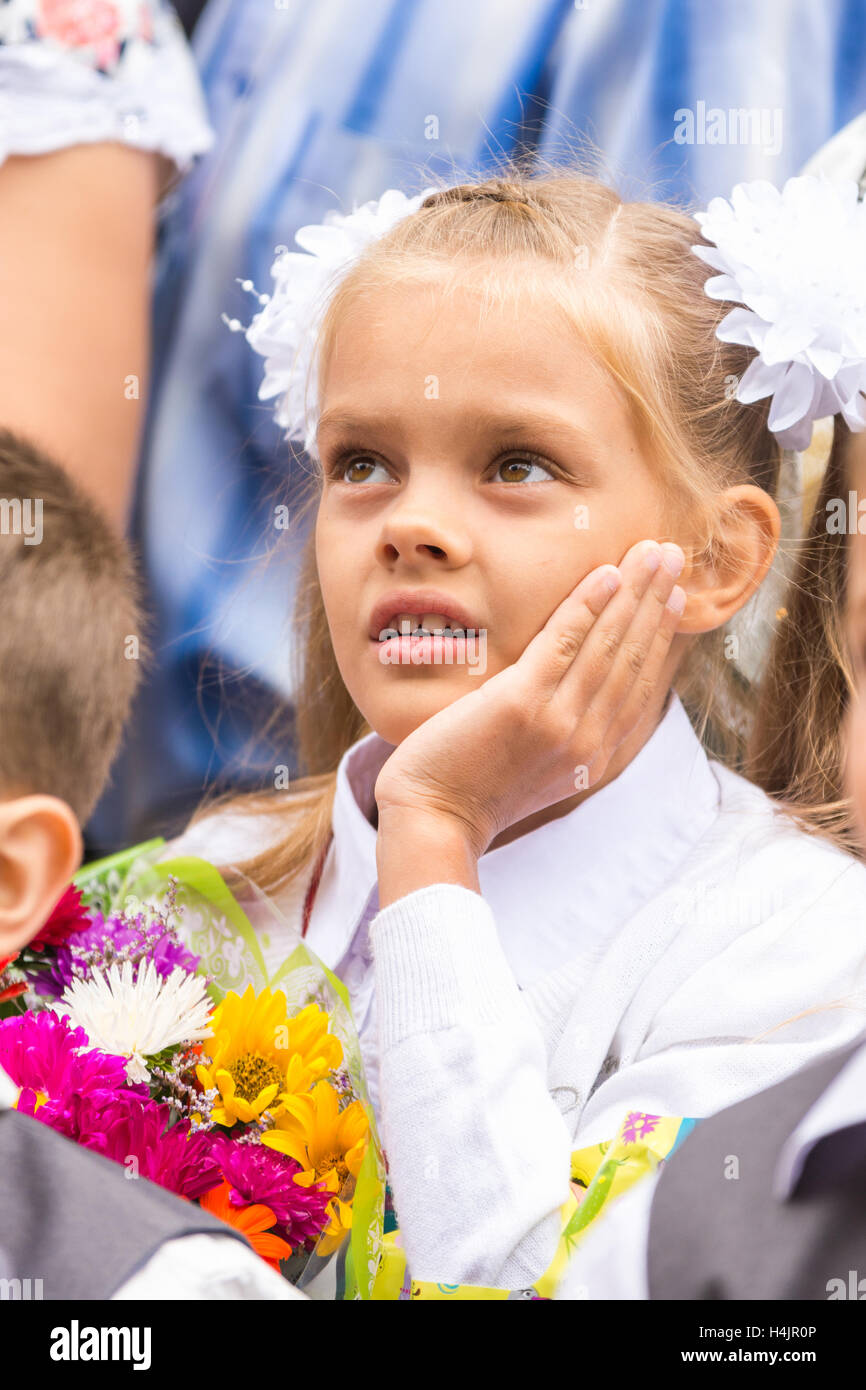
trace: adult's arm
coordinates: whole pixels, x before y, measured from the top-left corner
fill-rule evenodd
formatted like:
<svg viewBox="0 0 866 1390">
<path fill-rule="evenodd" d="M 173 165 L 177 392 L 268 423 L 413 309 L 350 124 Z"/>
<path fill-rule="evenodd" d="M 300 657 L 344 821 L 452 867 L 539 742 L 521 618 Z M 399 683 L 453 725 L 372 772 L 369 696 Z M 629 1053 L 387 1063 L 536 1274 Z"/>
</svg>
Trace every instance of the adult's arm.
<svg viewBox="0 0 866 1390">
<path fill-rule="evenodd" d="M 160 174 L 158 156 L 117 143 L 83 144 L 41 155 L 10 157 L 0 168 L 0 302 L 4 327 L 0 339 L 0 425 L 26 435 L 45 448 L 90 490 L 119 527 L 124 525 L 131 493 L 142 402 L 145 398 L 148 351 L 149 269 L 153 245 L 154 212 Z"/>
<path fill-rule="evenodd" d="M 120 527 L 124 524 L 131 494 L 148 356 L 148 299 L 156 201 L 169 179 L 209 148 L 213 138 L 196 69 L 180 24 L 167 0 L 62 14 L 47 11 L 37 0 L 19 0 L 15 6 L 0 8 L 0 425 L 27 434 L 57 457 L 98 499 Z"/>
</svg>

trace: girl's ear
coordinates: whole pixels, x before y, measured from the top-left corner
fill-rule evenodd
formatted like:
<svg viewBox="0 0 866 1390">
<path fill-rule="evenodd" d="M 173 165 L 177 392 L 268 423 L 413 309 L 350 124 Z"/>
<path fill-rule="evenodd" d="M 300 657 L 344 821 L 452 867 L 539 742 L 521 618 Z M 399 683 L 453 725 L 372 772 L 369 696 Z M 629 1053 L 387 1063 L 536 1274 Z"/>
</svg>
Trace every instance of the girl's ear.
<svg viewBox="0 0 866 1390">
<path fill-rule="evenodd" d="M 45 922 L 67 886 L 81 861 L 82 839 L 77 819 L 68 804 L 54 796 L 37 794 L 0 802 L 0 956 L 14 955 L 25 946 Z"/>
<path fill-rule="evenodd" d="M 689 561 L 678 582 L 687 594 L 687 603 L 678 628 L 678 632 L 696 635 L 720 628 L 742 608 L 766 577 L 778 547 L 781 531 L 781 521 L 777 504 L 767 492 L 751 483 L 726 489 L 719 497 L 718 508 L 719 512 L 712 561 Z"/>
</svg>

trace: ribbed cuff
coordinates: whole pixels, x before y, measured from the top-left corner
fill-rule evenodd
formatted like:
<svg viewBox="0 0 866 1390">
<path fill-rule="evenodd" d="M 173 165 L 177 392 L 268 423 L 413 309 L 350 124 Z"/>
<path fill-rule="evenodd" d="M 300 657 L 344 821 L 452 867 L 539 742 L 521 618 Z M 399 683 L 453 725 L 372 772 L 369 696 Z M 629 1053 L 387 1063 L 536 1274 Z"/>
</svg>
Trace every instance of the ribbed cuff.
<svg viewBox="0 0 866 1390">
<path fill-rule="evenodd" d="M 444 883 L 426 886 L 408 894 L 380 911 L 369 926 L 375 966 L 376 995 L 381 1045 L 385 1048 L 413 1035 L 448 1028 L 461 1023 L 495 1023 L 522 1006 L 520 992 L 503 953 L 490 906 L 479 894 L 458 884 Z"/>
</svg>

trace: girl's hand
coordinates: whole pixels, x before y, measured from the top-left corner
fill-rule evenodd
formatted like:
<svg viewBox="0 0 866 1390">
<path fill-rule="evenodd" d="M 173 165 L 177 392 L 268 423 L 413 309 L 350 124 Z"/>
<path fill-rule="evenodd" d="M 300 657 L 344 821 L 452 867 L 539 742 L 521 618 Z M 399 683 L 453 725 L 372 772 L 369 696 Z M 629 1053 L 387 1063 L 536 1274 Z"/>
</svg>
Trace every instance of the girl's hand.
<svg viewBox="0 0 866 1390">
<path fill-rule="evenodd" d="M 437 883 L 437 845 L 443 877 L 461 882 L 474 877 L 472 864 L 507 826 L 599 782 L 615 750 L 638 724 L 655 692 L 685 604 L 685 594 L 674 582 L 684 563 L 679 546 L 643 541 L 629 549 L 620 566 L 605 565 L 589 573 L 562 602 L 516 662 L 429 719 L 399 745 L 382 768 L 374 788 L 379 815 L 380 903 L 382 899 L 381 867 L 388 838 L 392 865 L 399 859 L 394 844 L 418 834 L 432 863 L 423 881 Z M 399 885 L 405 893 L 413 887 L 408 863 L 403 865 Z"/>
</svg>

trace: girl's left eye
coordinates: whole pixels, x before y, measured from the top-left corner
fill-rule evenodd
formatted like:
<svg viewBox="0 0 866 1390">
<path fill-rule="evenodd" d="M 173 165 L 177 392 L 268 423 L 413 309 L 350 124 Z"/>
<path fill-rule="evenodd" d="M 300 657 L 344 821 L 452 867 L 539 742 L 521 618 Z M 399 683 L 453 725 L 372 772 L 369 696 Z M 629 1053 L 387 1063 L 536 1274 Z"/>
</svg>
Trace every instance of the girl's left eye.
<svg viewBox="0 0 866 1390">
<path fill-rule="evenodd" d="M 545 481 L 538 474 L 543 471 L 549 479 L 554 480 L 553 470 L 534 455 L 510 455 L 500 460 L 496 467 L 496 473 L 506 470 L 511 471 L 511 476 L 502 478 L 503 482 L 514 483 Z M 537 477 L 528 476 L 535 470 Z M 511 470 L 518 470 L 517 474 Z"/>
</svg>

